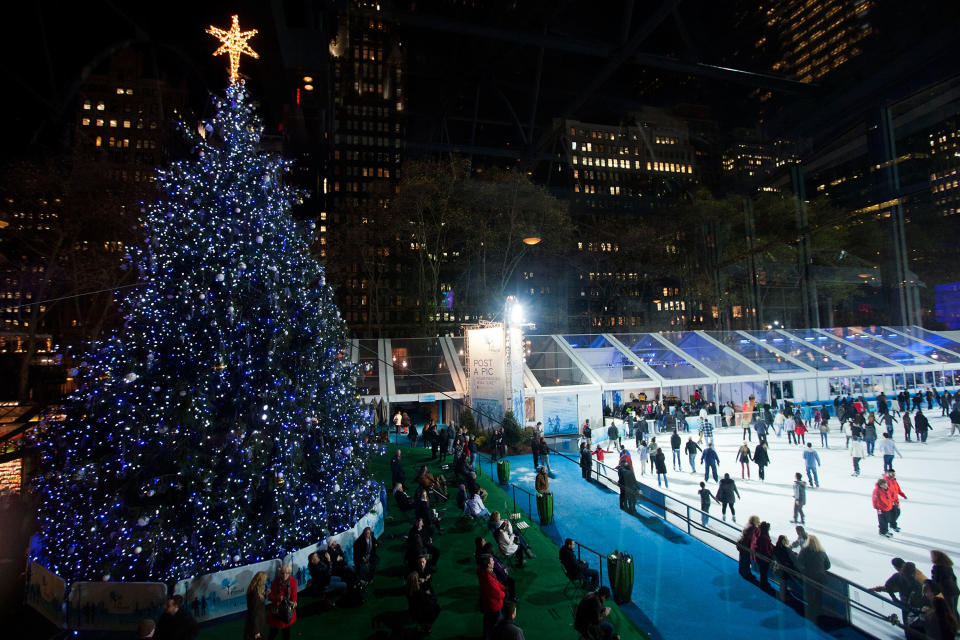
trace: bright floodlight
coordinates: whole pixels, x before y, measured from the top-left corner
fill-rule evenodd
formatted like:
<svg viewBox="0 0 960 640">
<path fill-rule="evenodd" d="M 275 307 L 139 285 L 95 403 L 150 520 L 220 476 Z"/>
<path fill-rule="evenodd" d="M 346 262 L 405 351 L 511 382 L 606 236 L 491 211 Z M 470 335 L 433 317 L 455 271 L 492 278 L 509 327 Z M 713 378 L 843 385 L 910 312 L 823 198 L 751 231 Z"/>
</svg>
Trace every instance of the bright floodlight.
<svg viewBox="0 0 960 640">
<path fill-rule="evenodd" d="M 512 324 L 519 324 L 523 322 L 524 318 L 523 310 L 522 306 L 518 303 L 514 303 L 512 307 L 510 316 L 510 320 Z"/>
</svg>

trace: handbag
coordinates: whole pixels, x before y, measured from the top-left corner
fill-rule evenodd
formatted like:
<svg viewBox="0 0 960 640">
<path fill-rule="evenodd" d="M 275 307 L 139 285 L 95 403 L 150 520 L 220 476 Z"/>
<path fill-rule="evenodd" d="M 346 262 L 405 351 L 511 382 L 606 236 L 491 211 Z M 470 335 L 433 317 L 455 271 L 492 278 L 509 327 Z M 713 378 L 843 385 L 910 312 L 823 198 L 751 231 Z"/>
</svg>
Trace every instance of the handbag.
<svg viewBox="0 0 960 640">
<path fill-rule="evenodd" d="M 284 594 L 282 599 L 272 605 L 271 610 L 272 616 L 282 623 L 288 624 L 292 621 L 294 613 L 294 603 L 289 599 L 288 595 L 289 579 L 284 587 Z"/>
</svg>

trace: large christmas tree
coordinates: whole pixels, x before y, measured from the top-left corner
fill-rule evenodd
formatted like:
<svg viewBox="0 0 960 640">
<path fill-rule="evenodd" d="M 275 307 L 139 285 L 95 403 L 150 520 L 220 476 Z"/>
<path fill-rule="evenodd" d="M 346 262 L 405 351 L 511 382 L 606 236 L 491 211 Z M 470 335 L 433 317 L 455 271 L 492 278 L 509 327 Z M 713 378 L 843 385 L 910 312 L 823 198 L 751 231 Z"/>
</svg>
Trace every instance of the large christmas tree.
<svg viewBox="0 0 960 640">
<path fill-rule="evenodd" d="M 367 478 L 366 420 L 356 397 L 351 370 L 344 358 L 345 330 L 322 271 L 289 210 L 302 196 L 282 181 L 289 164 L 259 150 L 261 127 L 241 81 L 233 80 L 216 106 L 216 116 L 201 134 L 191 133 L 196 155 L 159 172 L 160 201 L 144 209 L 145 247 L 134 257 L 145 285 L 124 301 L 125 323 L 121 331 L 90 354 L 79 373 L 83 383 L 68 403 L 66 420 L 51 427 L 42 442 L 42 472 L 36 485 L 41 500 L 42 551 L 37 560 L 68 580 L 174 580 L 276 557 L 352 526 L 375 502 L 378 488 Z"/>
</svg>

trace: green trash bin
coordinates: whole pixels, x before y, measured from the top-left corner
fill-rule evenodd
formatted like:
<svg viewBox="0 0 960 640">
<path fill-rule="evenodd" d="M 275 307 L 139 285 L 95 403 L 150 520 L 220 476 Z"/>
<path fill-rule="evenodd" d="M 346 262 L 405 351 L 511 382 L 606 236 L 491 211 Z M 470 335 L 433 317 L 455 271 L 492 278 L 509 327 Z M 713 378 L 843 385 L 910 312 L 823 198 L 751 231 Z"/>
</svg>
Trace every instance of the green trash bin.
<svg viewBox="0 0 960 640">
<path fill-rule="evenodd" d="M 617 604 L 623 604 L 631 601 L 631 596 L 634 579 L 634 569 L 632 558 L 629 554 L 619 552 L 615 550 L 607 559 L 607 565 L 612 597 Z"/>
<path fill-rule="evenodd" d="M 541 525 L 547 525 L 552 524 L 554 507 L 553 494 L 548 492 L 549 493 L 538 493 L 536 500 L 538 513 Z"/>
<path fill-rule="evenodd" d="M 503 460 L 497 461 L 497 469 L 498 483 L 502 485 L 509 483 L 510 477 L 510 465 L 509 461 Z"/>
</svg>

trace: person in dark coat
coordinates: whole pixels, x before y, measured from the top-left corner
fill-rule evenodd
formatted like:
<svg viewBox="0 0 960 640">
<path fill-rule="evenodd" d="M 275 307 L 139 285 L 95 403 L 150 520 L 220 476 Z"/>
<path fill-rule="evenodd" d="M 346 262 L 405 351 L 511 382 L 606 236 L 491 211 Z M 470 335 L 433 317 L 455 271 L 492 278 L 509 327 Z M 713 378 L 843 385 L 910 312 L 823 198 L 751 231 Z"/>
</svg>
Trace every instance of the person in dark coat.
<svg viewBox="0 0 960 640">
<path fill-rule="evenodd" d="M 729 506 L 733 522 L 736 522 L 735 510 L 734 505 L 736 499 L 740 497 L 734 481 L 731 477 L 729 473 L 725 473 L 723 479 L 720 480 L 716 495 L 716 499 L 721 503 L 723 520 L 725 521 L 727 509 Z"/>
<path fill-rule="evenodd" d="M 705 471 L 704 482 L 709 482 L 710 472 L 712 471 L 714 477 L 714 481 L 718 481 L 718 473 L 717 466 L 719 462 L 719 457 L 711 442 L 708 441 L 707 445 L 701 456 L 701 462 L 705 467 Z"/>
<path fill-rule="evenodd" d="M 928 431 L 932 429 L 928 420 L 921 410 L 919 408 L 914 417 L 914 428 L 916 432 L 918 440 L 923 443 L 926 443 L 928 435 Z"/>
<path fill-rule="evenodd" d="M 573 538 L 566 538 L 564 543 L 559 552 L 559 559 L 564 569 L 566 575 L 573 580 L 583 580 L 590 584 L 591 589 L 596 589 L 599 583 L 599 572 L 589 567 L 586 562 L 578 559 L 574 550 L 575 544 Z"/>
<path fill-rule="evenodd" d="M 610 608 L 603 605 L 604 600 L 610 596 L 610 591 L 606 586 L 602 586 L 598 590 L 588 593 L 577 606 L 574 623 L 574 629 L 580 633 L 582 637 L 588 640 L 611 640 L 619 637 L 614 631 L 612 624 L 606 620 L 610 613 Z"/>
<path fill-rule="evenodd" d="M 786 602 L 789 591 L 790 581 L 794 576 L 793 572 L 797 572 L 796 560 L 796 556 L 790 547 L 789 539 L 785 535 L 780 535 L 773 549 L 773 556 L 776 562 L 774 566 L 774 570 L 780 584 L 780 588 L 778 594 L 778 598 L 782 601 Z"/>
<path fill-rule="evenodd" d="M 617 468 L 618 474 L 618 485 L 620 489 L 620 508 L 625 511 L 632 513 L 636 512 L 637 490 L 637 481 L 633 470 L 632 465 L 622 460 Z"/>
<path fill-rule="evenodd" d="M 692 475 L 696 473 L 695 463 L 696 461 L 696 454 L 702 451 L 701 447 L 697 443 L 692 440 L 692 436 L 689 436 L 685 446 L 685 451 L 688 457 Z"/>
<path fill-rule="evenodd" d="M 771 590 L 768 577 L 770 565 L 772 560 L 773 550 L 773 544 L 769 533 L 770 527 L 770 522 L 763 521 L 760 524 L 758 532 L 753 541 L 753 545 L 751 549 L 751 554 L 752 558 L 758 565 L 760 577 L 760 586 L 765 590 Z"/>
<path fill-rule="evenodd" d="M 751 582 L 757 582 L 753 574 L 751 568 L 751 562 L 753 558 L 753 551 L 756 538 L 759 532 L 759 526 L 761 522 L 758 516 L 753 515 L 748 518 L 748 525 L 742 531 L 741 536 L 737 542 L 738 558 L 738 569 L 740 576 Z"/>
<path fill-rule="evenodd" d="M 450 426 L 444 426 L 439 435 L 439 459 L 441 465 L 445 463 L 449 451 L 448 451 L 450 443 Z"/>
<path fill-rule="evenodd" d="M 406 480 L 405 472 L 402 465 L 401 454 L 400 449 L 397 449 L 390 461 L 391 473 L 391 484 L 395 486 L 398 484 L 405 484 Z"/>
<path fill-rule="evenodd" d="M 937 550 L 930 550 L 930 556 L 932 564 L 931 575 L 931 579 L 940 587 L 943 598 L 947 600 L 950 611 L 952 611 L 954 616 L 960 619 L 958 615 L 958 596 L 960 596 L 960 591 L 953 568 L 952 560 L 944 552 Z"/>
<path fill-rule="evenodd" d="M 590 480 L 591 473 L 593 465 L 592 460 L 592 455 L 586 443 L 581 443 L 579 458 L 582 475 L 585 480 Z"/>
<path fill-rule="evenodd" d="M 767 448 L 767 444 L 765 441 L 758 444 L 754 451 L 753 458 L 754 463 L 758 466 L 758 476 L 762 483 L 765 479 L 765 468 L 770 462 L 770 460 Z"/>
<path fill-rule="evenodd" d="M 183 596 L 175 595 L 167 599 L 163 612 L 157 622 L 154 636 L 155 640 L 194 640 L 198 634 L 198 629 L 196 621 L 183 605 Z"/>
<path fill-rule="evenodd" d="M 361 535 L 354 544 L 353 549 L 353 553 L 354 567 L 360 577 L 368 582 L 373 579 L 379 562 L 377 551 L 379 543 L 377 539 L 373 534 L 371 527 L 367 526 L 363 531 Z"/>
<path fill-rule="evenodd" d="M 531 452 L 533 457 L 533 461 L 534 469 L 539 468 L 539 457 L 540 447 L 539 438 L 536 431 L 535 431 L 531 438 L 530 447 L 531 445 Z"/>
<path fill-rule="evenodd" d="M 440 612 L 440 608 L 435 594 L 429 581 L 429 577 L 423 579 L 418 572 L 412 571 L 407 575 L 406 588 L 406 593 L 408 604 L 408 610 L 411 616 L 425 634 L 429 634 Z"/>
<path fill-rule="evenodd" d="M 681 437 L 677 431 L 674 431 L 671 437 L 672 462 L 673 470 L 678 471 L 683 470 L 680 468 L 681 464 L 681 455 L 682 441 Z"/>
<path fill-rule="evenodd" d="M 246 613 L 243 640 L 261 640 L 266 638 L 266 609 L 265 605 L 266 591 L 266 573 L 261 571 L 255 574 L 248 587 L 246 594 Z"/>
<path fill-rule="evenodd" d="M 816 622 L 819 617 L 822 606 L 822 589 L 827 580 L 827 573 L 831 565 L 828 557 L 818 539 L 815 535 L 809 535 L 807 541 L 802 548 L 798 556 L 798 564 L 805 578 L 804 583 L 804 600 L 806 604 L 806 617 L 810 620 Z"/>
<path fill-rule="evenodd" d="M 662 448 L 658 448 L 654 460 L 655 467 L 657 476 L 658 486 L 660 486 L 662 477 L 664 485 L 667 489 L 669 487 L 667 479 L 667 471 L 665 461 L 665 455 Z"/>
<path fill-rule="evenodd" d="M 501 620 L 494 628 L 492 634 L 492 640 L 525 640 L 522 629 L 514 622 L 517 614 L 517 608 L 515 602 L 511 601 L 505 601 L 501 611 Z"/>
<path fill-rule="evenodd" d="M 709 520 L 709 509 L 711 505 L 711 500 L 717 501 L 716 499 L 706 487 L 704 482 L 701 482 L 698 493 L 700 497 L 702 526 L 708 526 Z"/>
</svg>

